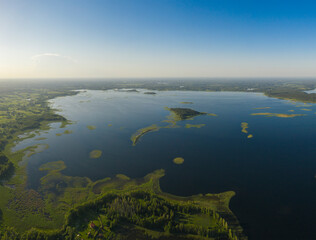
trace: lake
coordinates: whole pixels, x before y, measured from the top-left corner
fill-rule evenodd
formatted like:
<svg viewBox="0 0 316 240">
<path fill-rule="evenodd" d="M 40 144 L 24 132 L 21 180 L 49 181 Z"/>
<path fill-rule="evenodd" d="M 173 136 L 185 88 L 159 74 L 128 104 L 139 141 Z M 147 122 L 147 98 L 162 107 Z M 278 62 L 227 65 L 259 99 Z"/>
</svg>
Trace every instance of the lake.
<svg viewBox="0 0 316 240">
<path fill-rule="evenodd" d="M 236 196 L 232 199 L 230 207 L 237 217 L 250 239 L 316 239 L 315 229 L 316 201 L 316 113 L 316 106 L 271 98 L 257 93 L 169 91 L 154 94 L 144 94 L 145 89 L 138 92 L 120 91 L 96 91 L 92 90 L 82 91 L 74 96 L 60 97 L 50 101 L 52 108 L 57 109 L 60 114 L 74 123 L 60 129 L 60 123 L 51 124 L 51 130 L 41 132 L 39 136 L 24 140 L 15 146 L 14 151 L 37 144 L 48 144 L 49 148 L 32 156 L 28 161 L 28 186 L 35 189 L 39 188 L 39 181 L 46 173 L 38 170 L 42 164 L 54 161 L 64 161 L 67 167 L 62 173 L 71 176 L 85 176 L 95 180 L 113 176 L 121 173 L 133 178 L 142 177 L 154 170 L 164 168 L 167 175 L 161 179 L 161 187 L 163 191 L 178 195 L 186 196 L 201 193 L 216 193 L 231 190 L 236 191 Z M 147 133 L 133 146 L 130 138 L 137 130 L 155 124 L 166 127 L 165 121 L 170 113 L 165 107 L 174 108 L 190 108 L 197 111 L 217 114 L 217 116 L 200 115 L 193 119 L 178 122 L 179 128 L 163 128 L 158 131 Z M 261 115 L 249 115 L 254 113 L 306 114 L 290 118 Z M 94 150 L 102 150 L 101 158 L 90 158 L 89 153 Z M 200 128 L 185 128 L 185 124 L 206 124 Z M 247 134 L 241 131 L 241 122 L 248 122 Z M 172 160 L 177 157 L 185 158 L 183 164 L 177 165 Z M 65 130 L 73 131 L 71 134 L 62 134 Z M 180 102 L 192 102 L 192 104 L 184 104 Z M 94 130 L 90 129 L 86 126 L 93 126 Z M 253 137 L 247 138 L 250 133 Z"/>
</svg>

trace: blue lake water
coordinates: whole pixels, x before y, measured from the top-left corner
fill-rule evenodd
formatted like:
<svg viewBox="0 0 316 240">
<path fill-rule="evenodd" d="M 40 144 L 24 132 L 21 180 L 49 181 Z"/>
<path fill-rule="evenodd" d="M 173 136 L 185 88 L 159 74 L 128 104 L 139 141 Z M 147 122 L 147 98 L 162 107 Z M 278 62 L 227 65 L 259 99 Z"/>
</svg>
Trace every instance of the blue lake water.
<svg viewBox="0 0 316 240">
<path fill-rule="evenodd" d="M 38 143 L 50 145 L 48 149 L 32 156 L 28 162 L 28 186 L 36 189 L 39 185 L 39 180 L 45 173 L 37 170 L 42 164 L 53 161 L 63 160 L 67 167 L 62 173 L 71 176 L 84 176 L 96 180 L 122 173 L 130 177 L 141 177 L 157 169 L 166 169 L 166 176 L 161 179 L 161 187 L 163 191 L 184 196 L 201 193 L 215 193 L 230 190 L 237 192 L 230 206 L 240 221 L 250 239 L 305 239 L 309 240 L 316 239 L 316 177 L 316 104 L 309 105 L 271 98 L 256 93 L 175 91 L 159 92 L 155 95 L 143 94 L 144 90 L 139 92 L 99 91 L 88 90 L 73 96 L 62 97 L 51 100 L 51 106 L 59 111 L 59 113 L 75 123 L 63 129 L 59 128 L 60 124 L 53 123 L 50 130 L 41 133 L 39 137 L 46 137 L 46 140 L 35 140 L 38 136 L 21 142 L 15 147 L 15 151 Z M 132 146 L 131 135 L 141 128 L 155 124 L 163 126 L 167 124 L 161 122 L 171 113 L 163 107 L 176 107 L 191 108 L 201 112 L 216 113 L 217 117 L 202 115 L 189 120 L 179 122 L 180 128 L 167 128 L 144 135 L 139 141 L 136 146 Z M 264 112 L 307 115 L 293 118 L 282 118 L 250 115 L 250 113 Z M 100 159 L 89 159 L 89 153 L 96 148 L 104 152 Z M 241 132 L 241 122 L 248 122 L 248 132 L 254 136 L 248 139 L 246 134 Z M 183 165 L 176 165 L 171 161 L 176 157 L 184 157 Z M 207 124 L 201 128 L 184 128 L 188 124 Z M 57 137 L 55 133 L 61 133 L 66 129 L 74 132 Z M 87 125 L 96 125 L 96 130 L 88 130 Z M 253 109 L 262 107 L 272 107 L 268 109 Z M 193 104 L 183 104 L 179 102 L 193 102 Z"/>
</svg>

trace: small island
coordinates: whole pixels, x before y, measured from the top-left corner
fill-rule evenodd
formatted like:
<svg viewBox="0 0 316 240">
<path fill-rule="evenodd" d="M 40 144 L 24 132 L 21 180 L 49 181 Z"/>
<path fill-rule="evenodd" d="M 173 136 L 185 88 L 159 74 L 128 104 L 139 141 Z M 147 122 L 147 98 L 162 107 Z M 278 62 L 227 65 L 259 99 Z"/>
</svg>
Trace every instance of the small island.
<svg viewBox="0 0 316 240">
<path fill-rule="evenodd" d="M 134 147 L 138 141 L 144 134 L 155 131 L 158 131 L 160 127 L 159 127 L 155 124 L 152 125 L 141 129 L 140 129 L 134 134 L 131 136 L 131 140 L 133 144 Z"/>
<path fill-rule="evenodd" d="M 93 125 L 89 125 L 86 127 L 90 130 L 95 130 L 96 128 L 97 127 Z"/>
<path fill-rule="evenodd" d="M 174 158 L 173 161 L 174 163 L 178 165 L 183 164 L 184 160 L 184 158 L 180 157 L 176 157 L 178 158 Z"/>
<path fill-rule="evenodd" d="M 253 136 L 254 135 L 250 134 L 246 137 L 249 138 L 253 138 Z"/>
<path fill-rule="evenodd" d="M 207 114 L 208 113 L 196 111 L 192 109 L 188 108 L 165 108 L 168 110 L 173 114 L 174 114 L 174 120 L 179 121 L 190 119 L 195 117 L 198 116 Z"/>
<path fill-rule="evenodd" d="M 246 122 L 242 122 L 241 125 L 242 131 L 241 129 L 242 132 L 247 134 L 248 133 L 247 129 L 248 127 L 248 123 Z"/>
<path fill-rule="evenodd" d="M 90 152 L 89 157 L 94 159 L 99 158 L 101 157 L 102 153 L 102 151 L 100 150 L 94 150 Z"/>
</svg>

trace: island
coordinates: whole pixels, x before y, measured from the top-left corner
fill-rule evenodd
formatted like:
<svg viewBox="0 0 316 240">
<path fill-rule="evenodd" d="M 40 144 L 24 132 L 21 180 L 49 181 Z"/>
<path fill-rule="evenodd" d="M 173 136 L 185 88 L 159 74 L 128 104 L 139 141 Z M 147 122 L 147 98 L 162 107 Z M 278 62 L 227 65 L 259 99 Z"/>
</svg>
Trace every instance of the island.
<svg viewBox="0 0 316 240">
<path fill-rule="evenodd" d="M 183 164 L 184 160 L 185 159 L 181 157 L 177 157 L 173 159 L 173 162 L 178 165 Z"/>
<path fill-rule="evenodd" d="M 102 151 L 100 150 L 94 150 L 90 152 L 89 157 L 94 159 L 99 158 L 101 157 L 102 153 Z"/>
<path fill-rule="evenodd" d="M 159 127 L 155 124 L 152 125 L 138 130 L 136 130 L 138 131 L 131 136 L 131 140 L 133 144 L 133 146 L 135 146 L 141 137 L 147 133 L 155 131 L 158 131 L 160 127 Z"/>
<path fill-rule="evenodd" d="M 242 132 L 247 134 L 248 132 L 247 128 L 248 130 L 248 123 L 246 122 L 242 122 L 241 125 L 242 131 L 241 129 Z"/>
<path fill-rule="evenodd" d="M 95 130 L 96 128 L 97 127 L 93 125 L 89 125 L 86 127 L 90 130 Z"/>
<path fill-rule="evenodd" d="M 171 108 L 165 107 L 165 110 L 169 111 L 170 115 L 165 120 L 161 121 L 169 124 L 165 126 L 159 126 L 156 124 L 151 125 L 140 129 L 135 132 L 131 137 L 132 145 L 135 146 L 141 137 L 150 132 L 158 131 L 159 130 L 163 128 L 177 128 L 181 127 L 176 122 L 192 119 L 197 116 L 204 115 L 208 115 L 208 113 L 200 112 L 197 111 L 189 108 Z M 204 124 L 197 124 L 195 125 L 191 124 L 187 124 L 186 123 L 185 128 L 200 128 L 204 126 L 206 125 Z M 213 116 L 216 114 L 212 114 L 209 116 Z"/>
<path fill-rule="evenodd" d="M 173 115 L 174 120 L 176 121 L 180 121 L 194 118 L 194 117 L 207 114 L 208 113 L 201 112 L 188 108 L 164 108 L 170 111 Z"/>
</svg>

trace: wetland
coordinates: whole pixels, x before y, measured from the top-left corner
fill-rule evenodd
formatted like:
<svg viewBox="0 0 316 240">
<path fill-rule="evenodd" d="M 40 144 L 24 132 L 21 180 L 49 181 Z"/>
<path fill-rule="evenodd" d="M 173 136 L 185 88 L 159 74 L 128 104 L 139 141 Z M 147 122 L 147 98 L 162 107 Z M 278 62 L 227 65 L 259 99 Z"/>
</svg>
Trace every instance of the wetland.
<svg viewBox="0 0 316 240">
<path fill-rule="evenodd" d="M 48 108 L 43 107 L 47 113 L 47 121 L 36 129 L 23 133 L 25 129 L 5 140 L 9 143 L 4 151 L 5 157 L 0 157 L 1 165 L 0 170 L 9 175 L 12 167 L 16 169 L 14 177 L 2 183 L 0 204 L 2 224 L 13 227 L 19 232 L 30 230 L 31 226 L 43 230 L 72 229 L 83 237 L 91 234 L 109 237 L 128 231 L 135 237 L 141 233 L 153 237 L 176 239 L 184 233 L 199 236 L 213 236 L 217 234 L 228 239 L 283 239 L 308 239 L 313 233 L 315 202 L 315 143 L 316 137 L 315 104 L 308 106 L 313 112 L 297 108 L 294 114 L 287 114 L 293 107 L 291 101 L 268 97 L 257 93 L 225 92 L 159 91 L 149 95 L 147 89 L 118 90 L 87 90 L 72 94 L 53 93 Z M 141 208 L 145 203 L 150 210 L 155 204 L 158 212 L 149 212 L 143 215 Z M 87 213 L 90 209 L 98 209 L 99 215 Z M 168 209 L 168 217 L 161 214 L 159 209 Z M 116 218 L 114 212 L 121 214 L 123 218 Z M 122 219 L 129 221 L 127 225 L 122 225 Z M 137 215 L 131 215 L 136 209 L 140 209 Z M 161 220 L 155 223 L 150 217 Z M 190 205 L 194 201 L 194 207 L 189 211 Z M 38 99 L 40 95 L 29 95 Z M 123 213 L 117 209 L 127 209 Z M 73 123 L 67 125 L 67 119 Z M 304 218 L 304 223 L 298 220 Z"/>
</svg>

